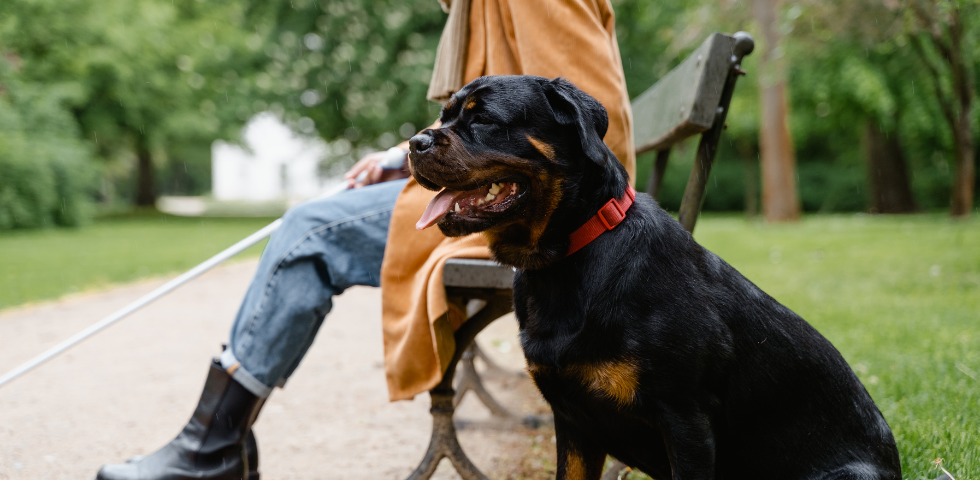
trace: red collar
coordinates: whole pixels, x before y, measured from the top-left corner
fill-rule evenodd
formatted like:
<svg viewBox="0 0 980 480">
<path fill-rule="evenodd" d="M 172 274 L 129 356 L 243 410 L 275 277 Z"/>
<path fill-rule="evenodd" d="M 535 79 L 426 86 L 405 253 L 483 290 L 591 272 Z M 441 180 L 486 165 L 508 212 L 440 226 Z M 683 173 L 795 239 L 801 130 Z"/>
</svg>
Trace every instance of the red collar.
<svg viewBox="0 0 980 480">
<path fill-rule="evenodd" d="M 611 199 L 589 220 L 570 235 L 570 246 L 566 256 L 571 255 L 591 242 L 607 231 L 616 227 L 625 217 L 626 212 L 634 202 L 636 190 L 628 185 L 626 191 L 620 199 Z"/>
</svg>

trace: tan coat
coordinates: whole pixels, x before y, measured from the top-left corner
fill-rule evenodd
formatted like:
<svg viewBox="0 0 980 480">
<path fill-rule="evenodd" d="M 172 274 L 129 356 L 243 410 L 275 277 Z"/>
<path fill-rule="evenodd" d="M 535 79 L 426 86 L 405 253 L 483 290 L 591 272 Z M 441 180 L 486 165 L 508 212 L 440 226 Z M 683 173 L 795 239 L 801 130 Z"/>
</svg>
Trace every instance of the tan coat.
<svg viewBox="0 0 980 480">
<path fill-rule="evenodd" d="M 626 167 L 632 180 L 635 170 L 631 113 L 614 26 L 613 12 L 608 0 L 471 0 L 470 34 L 464 79 L 468 82 L 483 75 L 537 75 L 550 78 L 562 76 L 600 101 L 607 110 L 610 122 L 605 142 Z M 435 193 L 423 189 L 411 179 L 397 200 L 393 215 L 381 275 L 386 373 L 391 401 L 408 399 L 435 386 L 441 379 L 455 348 L 453 333 L 464 320 L 463 312 L 449 311 L 442 282 L 443 265 L 450 257 L 489 258 L 486 240 L 478 234 L 460 238 L 445 238 L 436 227 L 419 232 L 414 226 Z"/>
</svg>

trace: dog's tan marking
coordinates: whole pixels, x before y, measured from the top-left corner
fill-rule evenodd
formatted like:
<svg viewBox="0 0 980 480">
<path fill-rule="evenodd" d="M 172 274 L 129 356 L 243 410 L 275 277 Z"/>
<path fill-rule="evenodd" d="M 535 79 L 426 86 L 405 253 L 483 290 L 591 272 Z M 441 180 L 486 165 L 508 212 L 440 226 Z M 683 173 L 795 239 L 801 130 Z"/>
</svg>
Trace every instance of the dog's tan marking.
<svg viewBox="0 0 980 480">
<path fill-rule="evenodd" d="M 469 99 L 468 100 L 464 107 L 464 110 L 468 110 L 473 108 L 477 105 L 476 104 L 475 100 Z"/>
<path fill-rule="evenodd" d="M 532 237 L 535 247 L 547 227 L 551 217 L 557 208 L 562 198 L 562 191 L 563 179 L 554 179 L 551 186 L 551 190 L 548 195 L 544 198 L 542 202 L 538 203 L 538 207 L 543 209 L 545 216 L 542 221 L 532 225 Z"/>
<path fill-rule="evenodd" d="M 543 155 L 550 161 L 554 161 L 555 157 L 554 149 L 551 145 L 533 137 L 527 134 L 527 140 Z"/>
<path fill-rule="evenodd" d="M 551 367 L 546 366 L 532 363 L 528 362 L 526 370 L 533 381 L 537 384 L 540 377 L 551 373 Z"/>
<path fill-rule="evenodd" d="M 443 108 L 446 110 L 451 110 L 456 103 L 457 99 L 458 98 L 454 95 L 449 98 Z"/>
<path fill-rule="evenodd" d="M 594 364 L 576 365 L 568 368 L 569 372 L 576 377 L 592 392 L 614 400 L 622 407 L 626 407 L 634 401 L 639 380 L 638 368 L 635 363 L 629 360 L 615 360 Z"/>
<path fill-rule="evenodd" d="M 535 269 L 544 266 L 539 247 L 539 241 L 547 227 L 551 216 L 557 208 L 562 198 L 562 179 L 542 171 L 533 171 L 525 170 L 532 178 L 528 193 L 532 196 L 530 203 L 536 207 L 524 218 L 512 224 L 491 227 L 483 232 L 496 258 L 504 263 L 517 265 L 525 269 Z"/>
<path fill-rule="evenodd" d="M 588 480 L 587 471 L 584 460 L 580 453 L 570 449 L 567 453 L 565 460 L 565 480 Z"/>
</svg>

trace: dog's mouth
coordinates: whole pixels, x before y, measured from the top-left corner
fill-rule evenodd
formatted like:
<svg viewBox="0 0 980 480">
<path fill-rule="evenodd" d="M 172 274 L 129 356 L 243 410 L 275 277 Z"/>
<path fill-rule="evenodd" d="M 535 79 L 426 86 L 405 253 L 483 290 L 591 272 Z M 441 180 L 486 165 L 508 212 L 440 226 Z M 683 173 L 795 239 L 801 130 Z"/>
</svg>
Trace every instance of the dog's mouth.
<svg viewBox="0 0 980 480">
<path fill-rule="evenodd" d="M 416 226 L 418 230 L 422 230 L 438 223 L 445 218 L 459 218 L 468 219 L 488 218 L 504 212 L 513 207 L 526 191 L 522 184 L 515 181 L 498 181 L 467 190 L 453 190 L 449 188 L 443 188 L 429 204 Z"/>
</svg>

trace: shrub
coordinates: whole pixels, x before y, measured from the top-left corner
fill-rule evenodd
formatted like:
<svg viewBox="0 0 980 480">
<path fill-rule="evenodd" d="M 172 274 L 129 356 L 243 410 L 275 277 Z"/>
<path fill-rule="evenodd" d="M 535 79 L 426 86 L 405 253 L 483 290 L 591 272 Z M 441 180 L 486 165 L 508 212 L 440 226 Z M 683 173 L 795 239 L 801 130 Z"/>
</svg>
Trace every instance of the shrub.
<svg viewBox="0 0 980 480">
<path fill-rule="evenodd" d="M 63 102 L 72 92 L 64 87 L 27 85 L 18 82 L 8 64 L 0 59 L 0 230 L 52 226 L 77 226 L 90 218 L 92 209 L 91 200 L 97 169 L 88 147 L 78 139 L 75 122 Z"/>
</svg>

